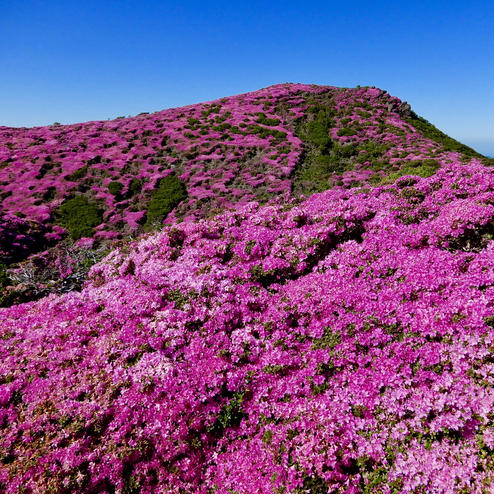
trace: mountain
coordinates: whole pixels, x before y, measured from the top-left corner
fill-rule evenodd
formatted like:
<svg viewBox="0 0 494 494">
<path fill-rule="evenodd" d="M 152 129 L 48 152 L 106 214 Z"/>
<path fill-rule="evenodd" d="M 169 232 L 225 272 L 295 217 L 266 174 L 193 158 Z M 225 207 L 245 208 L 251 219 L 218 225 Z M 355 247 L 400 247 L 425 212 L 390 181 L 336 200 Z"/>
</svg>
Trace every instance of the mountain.
<svg viewBox="0 0 494 494">
<path fill-rule="evenodd" d="M 33 292 L 49 270 L 53 278 L 37 295 L 58 291 L 36 300 L 0 309 L 0 486 L 5 492 L 110 493 L 313 493 L 490 492 L 494 483 L 494 263 L 494 170 L 487 159 L 448 137 L 412 112 L 409 105 L 376 88 L 341 88 L 284 84 L 214 102 L 113 121 L 32 129 L 2 129 L 2 189 L 4 210 L 1 235 L 6 284 L 16 276 Z"/>
<path fill-rule="evenodd" d="M 0 197 L 3 203 L 0 224 L 0 278 L 4 287 L 17 286 L 4 291 L 3 305 L 39 297 L 53 291 L 60 293 L 81 287 L 89 266 L 104 255 L 115 241 L 158 228 L 163 222 L 188 221 L 208 217 L 249 201 L 265 202 L 273 198 L 287 198 L 338 187 L 373 186 L 392 181 L 405 173 L 428 176 L 449 160 L 476 158 L 488 163 L 487 158 L 448 137 L 413 112 L 407 104 L 377 88 L 352 89 L 296 84 L 281 84 L 258 91 L 206 103 L 128 118 L 79 124 L 32 128 L 0 128 Z M 13 271 L 17 262 L 27 259 L 21 268 Z"/>
</svg>

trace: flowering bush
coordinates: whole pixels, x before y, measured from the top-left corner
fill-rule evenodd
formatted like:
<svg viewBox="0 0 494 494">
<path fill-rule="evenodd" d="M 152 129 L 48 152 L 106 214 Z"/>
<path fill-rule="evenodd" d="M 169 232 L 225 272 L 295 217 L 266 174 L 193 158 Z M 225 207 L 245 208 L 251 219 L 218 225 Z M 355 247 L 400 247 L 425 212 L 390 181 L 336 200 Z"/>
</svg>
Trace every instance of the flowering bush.
<svg viewBox="0 0 494 494">
<path fill-rule="evenodd" d="M 494 241 L 494 171 L 473 161 L 466 166 L 453 160 L 428 177 L 402 176 L 395 183 L 372 188 L 335 188 L 307 198 L 263 205 L 251 201 L 212 219 L 168 225 L 163 230 L 121 245 L 91 269 L 85 289 L 0 310 L 0 481 L 4 492 L 233 493 L 490 493 L 494 487 Z"/>
<path fill-rule="evenodd" d="M 5 263 L 10 263 L 27 258 L 30 254 L 39 250 L 46 244 L 45 236 L 48 232 L 47 229 L 33 221 L 28 221 L 18 216 L 2 213 L 0 216 L 0 262 Z"/>
<path fill-rule="evenodd" d="M 161 223 L 166 216 L 186 197 L 186 189 L 183 183 L 173 174 L 171 174 L 159 180 L 157 189 L 153 192 L 146 215 L 146 222 L 145 227 L 149 228 L 154 223 Z"/>
</svg>

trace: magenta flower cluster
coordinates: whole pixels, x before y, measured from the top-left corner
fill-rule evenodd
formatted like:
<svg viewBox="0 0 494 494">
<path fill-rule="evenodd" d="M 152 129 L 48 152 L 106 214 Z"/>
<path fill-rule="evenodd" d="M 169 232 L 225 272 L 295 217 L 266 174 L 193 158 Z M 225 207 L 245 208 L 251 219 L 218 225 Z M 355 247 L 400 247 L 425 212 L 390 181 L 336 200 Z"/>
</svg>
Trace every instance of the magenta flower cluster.
<svg viewBox="0 0 494 494">
<path fill-rule="evenodd" d="M 251 201 L 215 218 L 166 226 L 162 231 L 122 246 L 92 268 L 85 290 L 0 310 L 0 484 L 5 492 L 110 493 L 340 493 L 488 493 L 494 490 L 494 171 L 473 161 L 464 165 L 452 160 L 428 178 L 404 176 L 391 185 L 365 189 L 335 189 L 300 200 L 261 206 Z"/>
<path fill-rule="evenodd" d="M 4 213 L 0 215 L 0 262 L 11 262 L 24 259 L 34 250 L 46 244 L 47 236 L 49 239 L 49 233 L 47 229 L 35 222 L 27 220 L 11 214 Z"/>
<path fill-rule="evenodd" d="M 254 199 L 261 189 L 273 195 L 291 190 L 289 176 L 301 152 L 301 142 L 294 135 L 290 121 L 302 114 L 302 108 L 306 107 L 304 98 L 297 96 L 329 90 L 323 87 L 300 85 L 282 85 L 217 101 L 128 118 L 71 125 L 58 125 L 28 129 L 0 128 L 0 190 L 4 209 L 12 213 L 20 212 L 30 219 L 45 223 L 52 221 L 52 213 L 65 197 L 82 193 L 102 203 L 106 210 L 103 223 L 99 227 L 94 238 L 106 238 L 138 230 L 138 221 L 145 212 L 144 198 L 146 191 L 153 189 L 157 181 L 171 172 L 176 172 L 187 184 L 189 199 L 185 209 L 192 217 L 210 212 L 203 205 L 214 199 L 216 207 Z M 290 110 L 284 121 L 275 115 L 275 106 L 282 103 Z M 119 181 L 124 188 L 121 194 L 113 195 L 107 186 L 113 181 Z M 260 111 L 273 120 L 267 125 L 258 123 Z M 129 188 L 135 179 L 142 181 L 133 197 Z M 257 134 L 262 129 L 267 134 Z"/>
</svg>

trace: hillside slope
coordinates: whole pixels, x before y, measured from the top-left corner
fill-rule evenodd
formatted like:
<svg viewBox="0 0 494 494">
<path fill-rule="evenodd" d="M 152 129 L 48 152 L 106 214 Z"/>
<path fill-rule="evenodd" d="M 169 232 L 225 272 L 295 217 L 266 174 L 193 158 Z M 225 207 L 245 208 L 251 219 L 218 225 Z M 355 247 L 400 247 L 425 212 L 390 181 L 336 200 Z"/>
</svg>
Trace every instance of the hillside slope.
<svg viewBox="0 0 494 494">
<path fill-rule="evenodd" d="M 37 251 L 44 254 L 35 258 L 2 285 L 18 283 L 24 299 L 80 287 L 88 266 L 103 255 L 113 241 L 159 228 L 165 218 L 168 223 L 208 217 L 239 204 L 310 193 L 334 187 L 349 187 L 380 184 L 411 172 L 423 176 L 431 175 L 444 163 L 454 159 L 485 158 L 449 138 L 413 113 L 409 106 L 381 90 L 373 88 L 350 89 L 296 84 L 281 84 L 254 92 L 196 105 L 116 120 L 26 129 L 0 128 L 0 196 L 2 203 L 0 222 L 0 260 L 7 267 L 30 256 Z M 23 299 L 4 296 L 4 305 Z M 79 242 L 74 249 L 74 241 L 89 237 L 94 241 Z M 56 266 L 71 265 L 67 273 Z M 21 235 L 11 235 L 11 230 L 18 230 Z"/>
<path fill-rule="evenodd" d="M 149 150 L 135 149 L 144 161 L 124 174 L 100 149 L 121 153 L 122 145 L 97 148 L 101 156 L 94 163 L 93 146 L 108 140 L 95 136 L 83 157 L 60 146 L 61 137 L 30 146 L 25 134 L 67 131 L 72 126 L 25 130 L 4 129 L 10 155 L 2 169 L 5 191 L 0 256 L 12 269 L 0 277 L 32 275 L 34 287 L 47 263 L 60 292 L 0 310 L 0 493 L 181 494 L 396 494 L 401 493 L 490 494 L 494 484 L 494 167 L 420 119 L 404 103 L 375 88 L 342 89 L 283 84 L 221 101 L 238 120 L 253 105 L 251 116 L 263 122 L 245 124 L 269 130 L 235 134 L 240 160 L 228 146 L 214 150 L 219 161 L 178 154 L 165 165 L 151 163 L 155 134 L 147 135 Z M 196 115 L 225 117 L 214 103 L 110 122 L 82 124 L 86 133 L 95 126 L 143 127 L 168 115 L 167 132 L 181 119 L 196 137 L 177 138 L 175 150 L 216 131 L 186 120 Z M 56 220 L 73 229 L 66 203 L 80 213 L 103 219 L 88 237 L 69 244 Z M 37 159 L 25 173 L 28 154 L 38 145 L 50 150 L 54 166 L 41 175 Z M 71 164 L 80 157 L 84 170 L 76 181 L 65 180 Z M 233 164 L 238 164 L 233 181 L 220 182 Z M 64 142 L 78 150 L 79 130 Z M 121 213 L 123 226 L 117 228 L 109 219 Z M 55 186 L 52 200 L 37 196 Z M 133 180 L 141 180 L 132 196 L 129 192 Z M 221 182 L 227 192 L 222 195 L 213 188 Z M 205 204 L 223 211 L 213 217 Z M 266 100 L 278 101 L 268 112 Z M 210 189 L 207 204 L 200 196 Z M 7 183 L 8 173 L 19 181 Z M 48 251 L 33 255 L 41 245 Z M 243 106 L 234 114 L 234 101 Z"/>
<path fill-rule="evenodd" d="M 386 492 L 489 493 L 494 485 L 494 264 L 494 172 L 482 166 L 450 163 L 429 178 L 407 176 L 390 185 L 364 192 L 360 189 L 327 191 L 299 203 L 259 207 L 255 202 L 210 220 L 180 223 L 113 252 L 92 269 L 86 289 L 0 310 L 0 480 L 6 492 L 129 493 L 379 493 Z"/>
</svg>

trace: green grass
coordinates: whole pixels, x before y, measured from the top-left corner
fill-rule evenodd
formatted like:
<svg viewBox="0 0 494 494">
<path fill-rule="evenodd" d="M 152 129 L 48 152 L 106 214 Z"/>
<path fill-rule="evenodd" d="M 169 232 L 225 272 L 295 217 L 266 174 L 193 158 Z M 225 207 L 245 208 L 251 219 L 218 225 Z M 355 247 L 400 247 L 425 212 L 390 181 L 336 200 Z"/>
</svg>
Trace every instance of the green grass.
<svg viewBox="0 0 494 494">
<path fill-rule="evenodd" d="M 422 177 L 427 178 L 435 174 L 441 165 L 436 160 L 432 159 L 426 159 L 424 160 L 416 160 L 407 162 L 397 171 L 389 174 L 383 178 L 382 183 L 392 183 L 397 179 L 405 175 L 414 175 Z"/>
</svg>

